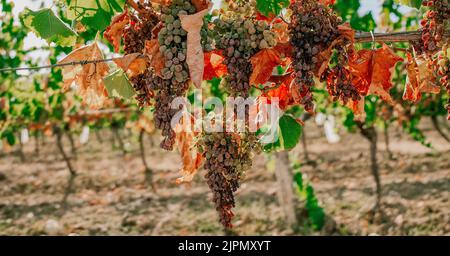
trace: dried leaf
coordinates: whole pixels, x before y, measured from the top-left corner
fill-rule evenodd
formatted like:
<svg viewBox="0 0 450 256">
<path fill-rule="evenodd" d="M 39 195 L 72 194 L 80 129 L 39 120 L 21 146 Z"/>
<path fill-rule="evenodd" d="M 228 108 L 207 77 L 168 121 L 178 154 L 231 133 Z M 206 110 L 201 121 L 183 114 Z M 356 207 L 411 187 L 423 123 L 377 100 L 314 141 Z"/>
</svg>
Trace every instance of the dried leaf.
<svg viewBox="0 0 450 256">
<path fill-rule="evenodd" d="M 192 81 L 197 88 L 200 88 L 203 79 L 204 65 L 204 56 L 203 49 L 201 45 L 201 38 L 200 31 L 203 25 L 203 19 L 206 14 L 210 10 L 206 9 L 204 10 L 192 15 L 179 15 L 181 22 L 182 28 L 187 31 L 187 52 L 186 61 L 189 67 L 190 77 Z"/>
<path fill-rule="evenodd" d="M 114 17 L 111 23 L 111 25 L 107 27 L 104 33 L 104 37 L 113 45 L 114 49 L 115 52 L 119 52 L 121 39 L 122 39 L 122 35 L 126 25 L 129 24 L 130 19 L 129 16 L 128 10 L 125 8 L 124 12 Z"/>
<path fill-rule="evenodd" d="M 198 13 L 199 12 L 209 8 L 211 4 L 211 1 L 209 0 L 191 0 L 192 6 L 193 4 L 196 9 Z"/>
<path fill-rule="evenodd" d="M 291 89 L 290 91 L 292 80 L 293 82 L 293 77 L 290 75 L 286 76 L 284 76 L 284 80 L 282 81 L 280 85 L 278 85 L 276 89 L 271 90 L 265 93 L 263 93 L 263 96 L 267 97 L 268 101 L 269 104 L 271 100 L 275 98 L 279 101 L 279 105 L 280 109 L 284 110 L 295 103 L 295 101 L 292 96 Z"/>
<path fill-rule="evenodd" d="M 409 53 L 407 54 L 408 62 L 406 67 L 407 73 L 407 81 L 404 92 L 403 99 L 415 102 L 419 101 L 422 97 L 422 93 L 432 93 L 436 94 L 440 92 L 440 87 L 436 83 L 437 79 L 431 67 L 428 65 L 429 61 L 426 56 L 420 56 L 413 58 Z"/>
<path fill-rule="evenodd" d="M 393 86 L 391 81 L 394 67 L 399 62 L 403 60 L 403 59 L 394 53 L 387 45 L 383 44 L 382 48 L 374 50 L 369 50 L 365 49 L 356 53 L 354 57 L 349 60 L 349 68 L 352 74 L 352 80 L 353 84 L 358 90 L 360 94 L 365 96 L 369 94 L 377 95 L 387 102 L 393 105 L 393 101 L 389 92 Z"/>
<path fill-rule="evenodd" d="M 175 129 L 176 133 L 176 144 L 181 154 L 183 166 L 180 172 L 182 177 L 177 179 L 176 182 L 178 184 L 189 182 L 191 182 L 198 170 L 201 166 L 203 162 L 203 156 L 197 150 L 195 143 L 195 139 L 198 134 L 192 130 L 192 125 L 195 121 L 193 116 L 186 112 L 180 122 Z"/>
<path fill-rule="evenodd" d="M 372 67 L 373 51 L 371 50 L 364 49 L 357 52 L 353 58 L 349 59 L 349 69 L 352 75 L 352 83 L 358 90 L 361 95 L 367 95 L 369 90 L 370 85 L 372 81 Z"/>
<path fill-rule="evenodd" d="M 206 52 L 204 55 L 204 61 L 205 65 L 203 77 L 203 80 L 210 80 L 214 78 L 219 78 L 226 74 L 227 72 L 227 67 L 224 63 L 223 65 L 224 58 L 221 51 L 217 50 L 213 50 L 215 51 Z"/>
<path fill-rule="evenodd" d="M 160 48 L 159 43 L 157 39 L 153 39 L 149 41 L 146 41 L 145 46 L 145 54 L 148 56 L 149 60 L 149 65 L 154 69 L 155 73 L 159 76 L 161 75 L 161 70 L 164 68 L 165 64 L 165 59 L 163 55 L 160 51 L 159 48 Z"/>
<path fill-rule="evenodd" d="M 369 94 L 377 95 L 388 103 L 393 104 L 392 98 L 390 95 L 390 91 L 393 86 L 392 82 L 392 76 L 395 65 L 403 59 L 397 55 L 385 44 L 383 44 L 382 48 L 375 50 L 373 55 L 372 64 L 372 76 L 371 84 L 369 90 Z"/>
<path fill-rule="evenodd" d="M 103 83 L 103 77 L 107 75 L 109 71 L 108 65 L 103 62 L 98 63 L 92 63 L 84 65 L 72 65 L 63 67 L 63 77 L 64 87 L 67 89 L 74 83 L 77 87 L 79 94 L 83 98 L 83 102 L 93 108 L 99 108 L 107 98 L 108 94 Z M 67 56 L 65 58 L 58 62 L 58 64 L 62 64 L 74 62 L 85 61 L 99 60 L 103 59 L 103 55 L 97 43 L 93 43 L 93 44 L 79 48 L 73 51 Z"/>
<path fill-rule="evenodd" d="M 280 55 L 281 58 L 288 58 L 292 57 L 293 53 L 293 48 L 291 43 L 287 42 L 288 43 L 278 43 L 274 48 Z"/>
<path fill-rule="evenodd" d="M 263 49 L 253 56 L 250 61 L 251 61 L 253 67 L 253 71 L 250 77 L 250 85 L 256 85 L 265 84 L 272 77 L 273 69 L 282 63 L 279 53 L 274 49 L 267 48 L 269 49 Z"/>
<path fill-rule="evenodd" d="M 114 60 L 115 64 L 120 67 L 123 71 L 128 73 L 131 77 L 142 73 L 147 70 L 147 59 L 140 56 L 142 55 L 138 53 L 134 53 L 132 54 L 126 55 L 121 58 L 115 59 Z"/>
</svg>

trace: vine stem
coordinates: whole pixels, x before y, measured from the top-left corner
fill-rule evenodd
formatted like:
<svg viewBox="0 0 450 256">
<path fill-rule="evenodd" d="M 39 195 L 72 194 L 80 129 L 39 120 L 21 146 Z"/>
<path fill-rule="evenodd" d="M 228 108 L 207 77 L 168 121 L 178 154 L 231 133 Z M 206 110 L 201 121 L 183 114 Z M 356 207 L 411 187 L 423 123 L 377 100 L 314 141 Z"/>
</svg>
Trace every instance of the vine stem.
<svg viewBox="0 0 450 256">
<path fill-rule="evenodd" d="M 357 32 L 355 36 L 355 42 L 360 43 L 374 42 L 372 41 L 374 40 L 377 42 L 404 42 L 415 41 L 420 40 L 422 36 L 422 32 L 420 31 L 409 31 L 408 32 L 404 32 L 382 33 L 373 33 L 373 38 L 371 33 L 369 32 Z M 444 32 L 444 37 L 446 38 L 450 38 L 450 30 Z"/>
<path fill-rule="evenodd" d="M 93 60 L 87 60 L 72 62 L 56 64 L 42 66 L 30 67 L 9 68 L 6 68 L 0 69 L 0 72 L 9 72 L 13 71 L 30 70 L 35 70 L 51 68 L 80 65 L 95 64 L 105 62 L 109 62 L 123 58 L 124 57 L 118 57 L 116 58 L 103 59 Z"/>
<path fill-rule="evenodd" d="M 421 31 L 410 31 L 406 32 L 380 33 L 373 33 L 373 38 L 371 32 L 357 32 L 355 36 L 355 42 L 358 43 L 381 42 L 405 42 L 416 41 L 421 39 Z M 43 66 L 30 67 L 14 68 L 4 68 L 0 69 L 0 72 L 12 72 L 22 70 L 35 70 L 68 66 L 83 65 L 100 63 L 105 62 L 109 62 L 123 58 L 124 57 L 118 57 L 116 58 L 103 59 L 93 60 L 85 60 L 81 61 L 58 64 L 49 65 Z M 450 39 L 450 30 L 444 31 L 444 38 Z M 134 1 L 128 0 L 128 3 L 133 3 L 137 5 Z M 400 48 L 396 48 L 396 50 L 401 50 Z"/>
</svg>

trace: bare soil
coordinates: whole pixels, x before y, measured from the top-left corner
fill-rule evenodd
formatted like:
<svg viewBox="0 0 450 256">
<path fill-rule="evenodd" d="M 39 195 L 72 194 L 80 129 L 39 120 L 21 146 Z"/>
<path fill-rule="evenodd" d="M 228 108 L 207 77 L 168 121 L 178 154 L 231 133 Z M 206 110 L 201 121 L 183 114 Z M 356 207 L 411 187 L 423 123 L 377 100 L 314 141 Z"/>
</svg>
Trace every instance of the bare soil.
<svg viewBox="0 0 450 256">
<path fill-rule="evenodd" d="M 203 181 L 204 170 L 200 171 L 191 185 L 175 185 L 181 160 L 176 153 L 163 152 L 147 143 L 149 163 L 153 169 L 156 192 L 147 183 L 136 138 L 127 138 L 130 153 L 125 155 L 119 150 L 113 150 L 109 139 L 111 133 L 103 132 L 104 143 L 100 143 L 93 135 L 87 145 L 78 145 L 78 158 L 72 160 L 79 175 L 71 179 L 65 163 L 57 150 L 54 139 L 48 138 L 39 155 L 34 154 L 34 141 L 25 145 L 26 162 L 22 163 L 18 155 L 11 153 L 0 156 L 0 235 L 44 235 L 48 234 L 69 235 L 218 235 L 231 234 L 222 229 L 218 222 L 207 184 Z M 293 230 L 287 226 L 277 199 L 277 185 L 274 173 L 267 169 L 267 157 L 259 156 L 255 159 L 254 166 L 237 194 L 233 234 L 244 235 L 421 235 L 450 235 L 450 144 L 444 140 L 431 128 L 425 132 L 435 148 L 429 149 L 410 139 L 407 135 L 391 132 L 391 149 L 396 159 L 388 159 L 382 137 L 379 133 L 379 159 L 383 192 L 383 212 L 372 215 L 371 210 L 374 200 L 374 181 L 370 173 L 369 144 L 361 135 L 342 133 L 341 143 L 329 145 L 316 125 L 308 124 L 306 130 L 311 163 L 303 166 L 302 170 L 313 184 L 319 200 L 329 217 L 323 231 L 314 231 L 304 224 Z M 292 154 L 292 159 L 303 159 L 303 150 L 300 145 Z M 304 214 L 299 214 L 300 223 L 305 223 Z M 300 213 L 303 205 L 300 200 L 297 204 Z M 66 140 L 66 151 L 70 152 L 70 145 Z"/>
</svg>

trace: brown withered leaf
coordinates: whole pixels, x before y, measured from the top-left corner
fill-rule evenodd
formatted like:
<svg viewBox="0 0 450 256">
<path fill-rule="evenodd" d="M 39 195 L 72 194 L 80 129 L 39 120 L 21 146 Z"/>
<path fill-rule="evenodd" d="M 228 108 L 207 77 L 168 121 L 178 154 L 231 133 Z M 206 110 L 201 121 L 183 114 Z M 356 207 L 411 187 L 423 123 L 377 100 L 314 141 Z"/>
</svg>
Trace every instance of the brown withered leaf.
<svg viewBox="0 0 450 256">
<path fill-rule="evenodd" d="M 195 122 L 194 118 L 190 113 L 185 113 L 179 124 L 177 126 L 175 130 L 176 132 L 176 144 L 181 155 L 183 167 L 180 171 L 182 177 L 178 178 L 175 183 L 179 184 L 189 182 L 191 182 L 193 178 L 202 164 L 204 160 L 202 154 L 198 152 L 195 143 L 195 137 L 199 135 L 196 132 L 192 131 L 193 125 Z"/>
<path fill-rule="evenodd" d="M 407 73 L 407 80 L 404 92 L 403 99 L 415 102 L 419 101 L 422 97 L 422 93 L 432 93 L 436 94 L 440 92 L 440 87 L 436 83 L 437 79 L 431 67 L 428 65 L 429 61 L 426 56 L 418 56 L 415 58 L 409 53 L 407 54 L 408 62 L 406 67 Z"/>
<path fill-rule="evenodd" d="M 253 71 L 250 77 L 250 84 L 257 86 L 266 83 L 271 78 L 274 68 L 281 64 L 282 62 L 280 55 L 275 49 L 267 48 L 268 49 L 263 49 L 254 55 L 250 60 L 252 64 Z"/>
<path fill-rule="evenodd" d="M 382 48 L 375 50 L 373 55 L 372 62 L 372 69 L 371 84 L 369 90 L 369 94 L 377 95 L 384 100 L 390 104 L 394 103 L 390 94 L 390 91 L 393 86 L 392 81 L 393 70 L 398 62 L 402 61 L 404 59 L 396 55 L 386 44 L 382 44 Z"/>
<path fill-rule="evenodd" d="M 361 95 L 367 95 L 369 90 L 370 85 L 372 81 L 372 74 L 373 66 L 372 68 L 373 50 L 364 49 L 357 52 L 354 57 L 349 59 L 349 69 L 352 74 L 352 83 L 358 90 Z"/>
<path fill-rule="evenodd" d="M 63 81 L 65 89 L 67 89 L 73 84 L 75 84 L 80 95 L 83 99 L 83 102 L 93 108 L 99 108 L 107 98 L 108 95 L 103 83 L 103 77 L 107 75 L 109 71 L 109 66 L 103 62 L 93 63 L 83 65 L 71 65 L 63 67 Z M 104 58 L 102 53 L 96 42 L 90 45 L 81 47 L 73 51 L 67 56 L 57 63 L 60 64 L 64 64 L 74 62 L 86 61 L 101 60 Z"/>
<path fill-rule="evenodd" d="M 403 60 L 403 59 L 394 53 L 387 45 L 383 44 L 381 49 L 369 50 L 365 49 L 358 52 L 349 61 L 349 68 L 352 74 L 352 80 L 353 84 L 358 90 L 360 94 L 365 96 L 369 94 L 377 95 L 390 104 L 394 104 L 392 98 L 390 95 L 390 91 L 393 85 L 391 81 L 394 67 L 399 62 Z"/>
<path fill-rule="evenodd" d="M 203 80 L 210 80 L 214 78 L 219 78 L 223 76 L 227 73 L 227 67 L 223 62 L 225 58 L 223 56 L 222 51 L 218 50 L 212 50 L 214 51 L 206 52 L 204 55 L 204 61 L 205 65 L 203 77 Z"/>
<path fill-rule="evenodd" d="M 192 6 L 193 4 L 197 11 L 197 12 L 204 11 L 202 10 L 209 9 L 210 5 L 212 4 L 210 0 L 191 0 Z"/>
<path fill-rule="evenodd" d="M 141 74 L 147 69 L 147 59 L 142 57 L 140 53 L 134 53 L 132 54 L 126 55 L 121 58 L 118 58 L 114 59 L 115 64 L 121 68 L 124 72 L 128 73 L 130 77 Z"/>
<path fill-rule="evenodd" d="M 181 22 L 182 28 L 187 31 L 187 52 L 186 61 L 189 67 L 189 71 L 191 80 L 197 88 L 200 88 L 203 80 L 204 66 L 205 66 L 204 59 L 204 54 L 203 49 L 201 45 L 201 38 L 200 31 L 203 25 L 203 20 L 204 16 L 208 13 L 209 9 L 204 9 L 204 10 L 192 15 L 179 15 Z"/>
<path fill-rule="evenodd" d="M 149 65 L 153 68 L 155 73 L 159 76 L 161 76 L 161 70 L 164 68 L 165 64 L 165 58 L 158 48 L 160 48 L 159 43 L 157 39 L 153 39 L 149 41 L 147 40 L 145 43 L 145 53 L 149 59 Z"/>
<path fill-rule="evenodd" d="M 288 43 L 278 43 L 274 48 L 276 51 L 280 53 L 280 57 L 285 58 L 291 58 L 293 54 L 293 48 L 291 43 L 287 42 Z"/>
<path fill-rule="evenodd" d="M 125 26 L 130 23 L 128 22 L 130 21 L 129 14 L 127 8 L 125 8 L 124 12 L 114 17 L 110 25 L 106 29 L 104 33 L 104 37 L 113 45 L 115 53 L 116 51 L 117 53 L 120 49 L 120 44 Z"/>
</svg>

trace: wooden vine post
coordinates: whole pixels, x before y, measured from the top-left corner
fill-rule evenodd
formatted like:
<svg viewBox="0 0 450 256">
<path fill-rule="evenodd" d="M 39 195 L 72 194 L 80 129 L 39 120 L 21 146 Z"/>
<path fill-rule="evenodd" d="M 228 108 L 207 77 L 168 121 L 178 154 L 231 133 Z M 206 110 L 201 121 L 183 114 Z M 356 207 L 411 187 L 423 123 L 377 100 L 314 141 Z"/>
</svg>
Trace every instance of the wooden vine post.
<svg viewBox="0 0 450 256">
<path fill-rule="evenodd" d="M 298 225 L 297 216 L 296 218 L 295 197 L 296 199 L 293 183 L 293 177 L 289 157 L 289 153 L 286 151 L 276 153 L 276 164 L 275 173 L 278 185 L 278 196 L 280 207 L 281 207 L 286 218 L 286 222 L 289 226 L 294 227 Z"/>
</svg>

